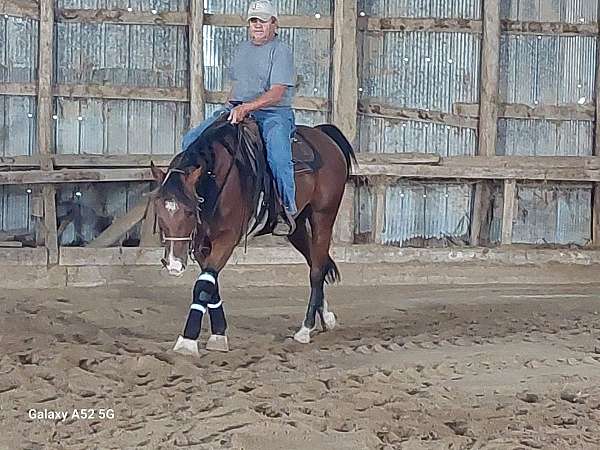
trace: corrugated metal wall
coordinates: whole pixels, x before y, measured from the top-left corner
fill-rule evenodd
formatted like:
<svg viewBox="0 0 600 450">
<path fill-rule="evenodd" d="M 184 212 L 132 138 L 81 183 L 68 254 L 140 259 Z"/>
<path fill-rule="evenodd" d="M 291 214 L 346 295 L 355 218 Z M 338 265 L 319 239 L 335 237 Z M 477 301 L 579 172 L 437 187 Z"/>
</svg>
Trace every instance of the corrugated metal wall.
<svg viewBox="0 0 600 450">
<path fill-rule="evenodd" d="M 524 104 L 532 107 L 543 106 L 558 106 L 568 104 L 595 105 L 595 72 L 597 53 L 597 38 L 592 36 L 505 35 L 501 37 L 500 58 L 500 97 L 502 102 Z M 514 222 L 513 241 L 528 243 L 585 244 L 591 239 L 591 184 L 550 183 L 541 185 L 531 184 L 518 185 L 518 215 Z M 587 156 L 593 154 L 594 134 L 594 122 L 581 120 L 545 120 L 503 118 L 499 120 L 497 155 L 559 156 Z M 501 1 L 501 14 L 503 19 L 574 23 L 581 24 L 596 22 L 597 18 L 598 0 L 558 0 L 534 2 L 521 0 Z"/>
<path fill-rule="evenodd" d="M 480 36 L 476 34 L 420 31 L 370 31 L 362 33 L 362 69 L 359 74 L 359 96 L 361 101 L 374 102 L 392 107 L 451 113 L 454 103 L 477 103 L 479 98 Z M 395 245 L 440 245 L 465 241 L 470 223 L 471 184 L 405 181 L 398 185 L 386 187 L 384 229 L 380 241 Z M 359 118 L 359 147 L 361 152 L 393 153 L 408 152 L 425 152 L 448 156 L 476 154 L 477 137 L 475 128 L 464 128 L 426 121 L 407 120 L 361 114 Z M 439 0 L 426 2 L 415 0 L 365 0 L 359 3 L 359 10 L 370 16 L 389 17 L 424 17 L 480 19 L 482 3 L 478 0 Z M 356 219 L 358 234 L 364 233 L 364 227 L 371 226 L 371 205 L 373 200 L 363 187 L 357 200 Z"/>
<path fill-rule="evenodd" d="M 36 81 L 37 71 L 38 37 L 38 21 L 8 16 L 0 16 L 0 82 L 17 83 L 27 83 Z M 27 96 L 0 96 L 0 155 L 5 157 L 34 154 L 36 147 L 36 98 Z M 28 232 L 33 230 L 33 222 L 31 218 L 31 194 L 28 186 L 0 186 L 0 231 L 21 232 Z"/>
</svg>

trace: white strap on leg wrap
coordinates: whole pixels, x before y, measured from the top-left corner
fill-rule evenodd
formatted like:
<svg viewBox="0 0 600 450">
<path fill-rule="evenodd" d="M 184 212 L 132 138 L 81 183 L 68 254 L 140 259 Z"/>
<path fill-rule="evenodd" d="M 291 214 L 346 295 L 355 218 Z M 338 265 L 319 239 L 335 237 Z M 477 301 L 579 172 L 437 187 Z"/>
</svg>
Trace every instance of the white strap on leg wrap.
<svg viewBox="0 0 600 450">
<path fill-rule="evenodd" d="M 200 304 L 192 303 L 190 307 L 190 309 L 195 310 L 197 310 L 203 313 L 203 314 L 206 313 L 206 308 Z"/>
<path fill-rule="evenodd" d="M 207 305 L 209 309 L 216 309 L 222 306 L 222 300 L 221 300 L 216 304 L 209 304 Z"/>
<path fill-rule="evenodd" d="M 198 277 L 198 281 L 206 281 L 211 283 L 214 285 L 216 284 L 216 280 L 214 276 L 210 273 L 206 272 L 202 272 Z"/>
</svg>

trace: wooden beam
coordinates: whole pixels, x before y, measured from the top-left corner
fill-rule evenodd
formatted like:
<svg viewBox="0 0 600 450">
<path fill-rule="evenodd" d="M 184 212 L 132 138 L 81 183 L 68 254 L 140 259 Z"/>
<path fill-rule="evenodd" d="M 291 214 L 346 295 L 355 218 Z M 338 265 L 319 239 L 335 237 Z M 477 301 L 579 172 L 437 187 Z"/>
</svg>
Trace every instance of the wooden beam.
<svg viewBox="0 0 600 450">
<path fill-rule="evenodd" d="M 502 227 L 502 235 L 501 242 L 504 246 L 512 243 L 512 237 L 513 223 L 516 213 L 516 180 L 512 179 L 504 181 L 504 199 Z"/>
<path fill-rule="evenodd" d="M 64 84 L 62 85 L 56 85 L 53 90 L 53 95 L 56 96 L 74 98 L 102 98 L 109 99 L 136 100 L 185 102 L 189 100 L 188 88 L 175 88 L 171 87 L 167 88 L 151 87 L 153 88 L 109 85 L 76 85 Z"/>
<path fill-rule="evenodd" d="M 61 9 L 56 12 L 58 22 L 103 23 L 127 24 L 136 25 L 159 25 L 182 26 L 188 25 L 188 14 L 184 12 L 162 11 L 157 10 L 145 11 L 129 11 L 125 9 L 113 9 L 109 10 L 103 9 L 94 10 L 88 9 Z M 315 14 L 314 16 L 291 16 L 287 15 L 279 16 L 279 23 L 282 28 L 331 29 L 333 20 L 329 17 Z M 225 27 L 244 27 L 248 25 L 244 16 L 236 15 L 212 14 L 203 14 L 206 19 L 202 22 L 207 25 Z M 191 20 L 197 17 L 192 8 Z M 200 7 L 203 13 L 203 2 L 198 2 Z"/>
<path fill-rule="evenodd" d="M 158 225 L 156 223 L 156 217 L 153 198 L 149 198 L 148 206 L 142 222 L 140 234 L 140 247 L 161 247 L 161 239 L 159 233 Z"/>
<path fill-rule="evenodd" d="M 51 84 L 53 69 L 53 47 L 54 19 L 54 0 L 40 0 L 39 7 L 40 20 L 39 25 L 39 48 L 37 99 L 37 138 L 40 167 L 43 173 L 51 174 L 53 170 L 53 164 L 51 156 L 53 143 L 52 134 L 53 129 Z M 42 191 L 44 207 L 45 245 L 48 251 L 48 264 L 58 264 L 58 244 L 56 202 L 56 192 L 54 186 L 44 186 Z"/>
<path fill-rule="evenodd" d="M 350 142 L 354 142 L 357 135 L 357 112 L 358 90 L 357 55 L 357 0 L 337 0 L 335 4 L 334 17 L 332 76 L 332 121 L 342 132 Z"/>
<path fill-rule="evenodd" d="M 300 16 L 280 15 L 278 19 L 279 26 L 283 28 L 327 29 L 333 29 L 333 18 L 328 16 L 323 16 L 317 12 L 312 16 Z M 233 27 L 245 27 L 248 25 L 245 16 L 235 15 L 209 14 L 205 14 L 205 24 L 214 26 Z"/>
<path fill-rule="evenodd" d="M 373 215 L 373 234 L 372 238 L 374 243 L 381 243 L 385 225 L 385 205 L 386 200 L 385 196 L 387 187 L 385 184 L 377 184 L 375 187 L 373 207 L 374 208 Z"/>
<path fill-rule="evenodd" d="M 114 220 L 112 224 L 106 229 L 95 239 L 88 244 L 87 247 L 96 248 L 107 247 L 113 245 L 126 233 L 145 217 L 149 202 L 149 197 L 144 197 L 137 205 L 131 209 L 124 215 Z"/>
<path fill-rule="evenodd" d="M 72 169 L 48 171 L 39 170 L 23 171 L 12 171 L 0 172 L 0 184 L 6 184 L 10 185 L 19 184 L 52 184 L 69 183 L 121 181 L 146 181 L 153 180 L 150 169 Z"/>
<path fill-rule="evenodd" d="M 189 37 L 190 61 L 190 83 L 189 87 L 190 97 L 190 126 L 194 126 L 204 120 L 205 104 L 204 70 L 203 61 L 203 54 L 204 50 L 203 41 L 204 9 L 203 4 L 203 0 L 190 0 L 190 14 Z"/>
<path fill-rule="evenodd" d="M 511 104 L 503 103 L 498 105 L 498 117 L 521 119 L 571 120 L 594 120 L 595 112 L 595 105 L 591 104 L 574 104 L 533 106 L 522 104 Z M 453 106 L 453 113 L 457 115 L 471 117 L 475 118 L 479 117 L 480 109 L 479 104 L 469 103 L 455 103 Z"/>
<path fill-rule="evenodd" d="M 334 227 L 333 240 L 335 243 L 354 244 L 354 239 L 355 209 L 354 208 L 355 196 L 355 185 L 353 181 L 346 183 L 346 184 L 344 193 L 336 219 Z"/>
<path fill-rule="evenodd" d="M 366 22 L 367 30 L 376 32 L 397 31 L 424 31 L 447 32 L 476 33 L 481 33 L 482 29 L 482 23 L 478 20 L 474 20 L 450 18 L 414 18 L 396 17 L 390 18 L 370 17 Z"/>
<path fill-rule="evenodd" d="M 481 71 L 479 117 L 478 142 L 478 155 L 490 157 L 495 156 L 496 150 L 499 92 L 500 30 L 500 9 L 499 0 L 483 0 L 483 29 L 481 56 Z M 470 241 L 472 245 L 479 245 L 481 237 L 484 232 L 483 227 L 486 222 L 486 214 L 491 203 L 491 188 L 483 183 L 479 183 L 475 186 L 474 201 L 474 208 L 472 213 Z"/>
<path fill-rule="evenodd" d="M 329 104 L 328 99 L 319 97 L 305 97 L 299 96 L 294 98 L 293 106 L 298 109 L 317 111 L 327 111 L 329 108 Z M 206 102 L 211 103 L 220 104 L 225 103 L 228 99 L 228 92 L 224 91 L 208 91 L 206 94 Z"/>
<path fill-rule="evenodd" d="M 402 120 L 410 120 L 437 123 L 455 127 L 476 129 L 478 125 L 478 120 L 470 118 L 442 112 L 408 108 L 401 108 L 384 104 L 381 99 L 371 98 L 362 98 L 358 104 L 358 110 L 360 114 L 377 117 Z"/>
<path fill-rule="evenodd" d="M 58 22 L 93 23 L 107 23 L 120 24 L 143 25 L 163 25 L 184 26 L 188 24 L 188 14 L 184 12 L 160 11 L 155 9 L 150 11 L 129 11 L 126 9 L 69 9 L 66 8 L 57 10 L 56 19 Z"/>
<path fill-rule="evenodd" d="M 373 162 L 372 155 L 363 156 L 358 154 L 359 165 L 354 169 L 354 176 L 382 176 L 396 178 L 451 179 L 479 180 L 506 179 L 552 181 L 569 181 L 592 182 L 600 181 L 600 158 L 596 157 L 462 157 L 442 158 L 438 164 L 425 162 L 411 163 L 411 158 L 403 162 L 400 154 L 390 156 L 391 164 L 383 164 L 386 156 L 382 155 Z M 152 181 L 153 177 L 148 167 L 150 159 L 155 160 L 155 156 L 148 155 L 146 160 L 137 161 L 142 165 L 135 168 L 115 168 L 111 169 L 101 168 L 103 163 L 97 161 L 83 169 L 69 169 L 49 171 L 38 170 L 18 171 L 0 171 L 0 184 L 48 184 L 120 181 Z M 169 156 L 161 163 L 167 165 Z"/>
<path fill-rule="evenodd" d="M 598 31 L 598 23 L 592 23 L 574 24 L 563 22 L 540 22 L 524 21 L 502 20 L 501 27 L 503 32 L 513 34 L 557 35 L 581 35 L 596 36 Z"/>
</svg>

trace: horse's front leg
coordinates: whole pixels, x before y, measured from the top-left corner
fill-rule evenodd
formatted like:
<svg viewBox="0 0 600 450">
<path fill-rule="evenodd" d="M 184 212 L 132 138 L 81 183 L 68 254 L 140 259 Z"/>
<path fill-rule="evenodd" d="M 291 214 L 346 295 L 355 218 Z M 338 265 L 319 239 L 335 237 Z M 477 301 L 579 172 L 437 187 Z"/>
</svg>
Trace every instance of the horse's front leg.
<svg viewBox="0 0 600 450">
<path fill-rule="evenodd" d="M 234 249 L 237 241 L 230 232 L 221 236 L 213 241 L 210 252 L 204 259 L 202 265 L 203 269 L 199 275 L 193 290 L 193 299 L 187 319 L 183 334 L 179 336 L 173 350 L 180 353 L 198 355 L 197 340 L 200 334 L 203 317 L 208 311 L 211 321 L 211 336 L 206 347 L 208 350 L 229 351 L 226 333 L 227 324 L 223 307 L 223 303 L 219 293 L 218 282 L 218 276 Z"/>
</svg>

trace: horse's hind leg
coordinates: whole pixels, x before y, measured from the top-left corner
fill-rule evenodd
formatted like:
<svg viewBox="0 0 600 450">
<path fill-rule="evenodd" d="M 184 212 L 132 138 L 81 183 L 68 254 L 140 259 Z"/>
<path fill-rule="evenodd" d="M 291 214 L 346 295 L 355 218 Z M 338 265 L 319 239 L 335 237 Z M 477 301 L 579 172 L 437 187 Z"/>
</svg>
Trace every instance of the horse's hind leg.
<svg viewBox="0 0 600 450">
<path fill-rule="evenodd" d="M 327 310 L 324 295 L 324 284 L 326 276 L 331 272 L 336 276 L 337 270 L 329 255 L 330 244 L 335 214 L 323 212 L 313 212 L 311 217 L 312 237 L 310 248 L 310 255 L 311 259 L 310 268 L 310 276 L 311 292 L 306 314 L 304 321 L 299 331 L 294 335 L 294 339 L 301 343 L 310 343 L 310 333 L 316 328 L 316 314 L 319 313 L 325 327 L 331 329 L 335 324 L 335 316 Z"/>
</svg>

